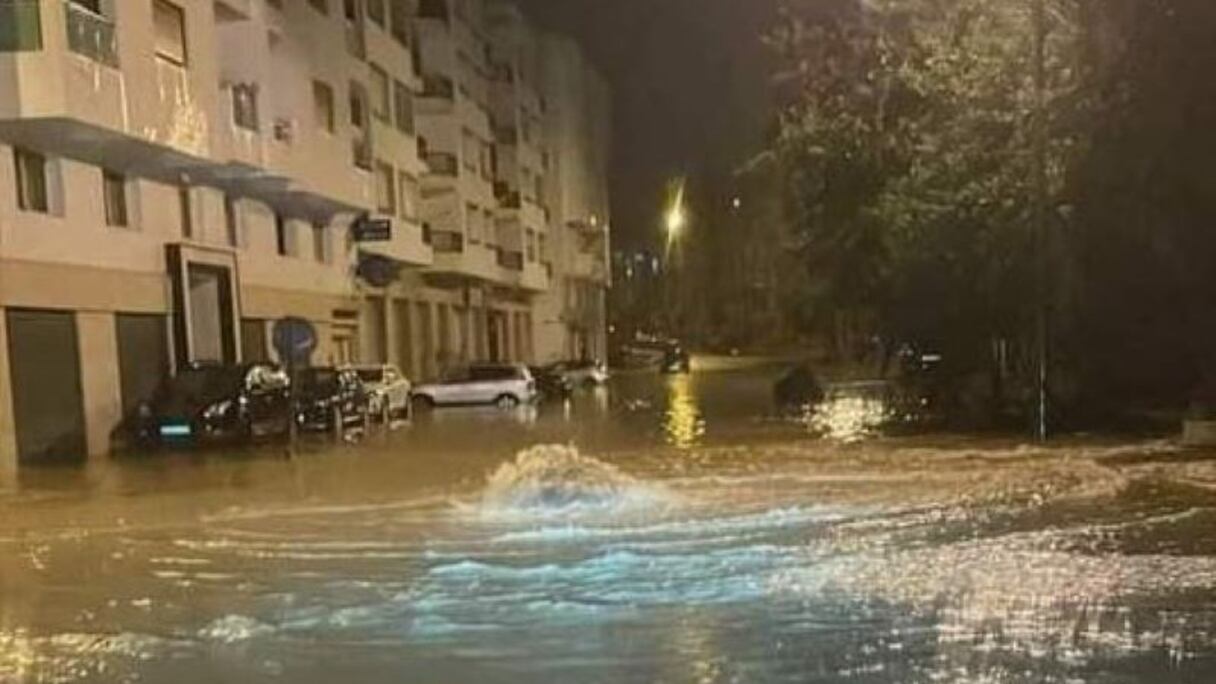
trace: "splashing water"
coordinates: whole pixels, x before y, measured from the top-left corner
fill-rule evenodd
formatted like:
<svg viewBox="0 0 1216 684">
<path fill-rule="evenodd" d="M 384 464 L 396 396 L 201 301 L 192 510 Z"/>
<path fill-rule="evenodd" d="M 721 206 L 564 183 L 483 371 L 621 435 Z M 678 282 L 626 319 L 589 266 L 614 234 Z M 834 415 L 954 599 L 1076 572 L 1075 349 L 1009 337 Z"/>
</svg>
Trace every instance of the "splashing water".
<svg viewBox="0 0 1216 684">
<path fill-rule="evenodd" d="M 614 466 L 583 455 L 572 446 L 542 445 L 520 452 L 514 461 L 503 465 L 490 477 L 481 501 L 481 512 L 492 516 L 499 515 L 547 516 L 566 515 L 583 511 L 599 513 L 618 512 L 650 506 L 664 499 L 664 492 L 657 486 L 643 483 Z"/>
</svg>

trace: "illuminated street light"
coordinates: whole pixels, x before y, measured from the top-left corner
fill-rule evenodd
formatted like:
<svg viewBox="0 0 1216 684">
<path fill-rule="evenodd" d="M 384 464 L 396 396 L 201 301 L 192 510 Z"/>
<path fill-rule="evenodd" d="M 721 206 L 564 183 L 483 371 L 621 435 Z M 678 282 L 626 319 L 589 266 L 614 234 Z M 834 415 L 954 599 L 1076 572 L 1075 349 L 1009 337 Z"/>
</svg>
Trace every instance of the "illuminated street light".
<svg viewBox="0 0 1216 684">
<path fill-rule="evenodd" d="M 685 203 L 685 187 L 683 178 L 672 182 L 671 198 L 665 216 L 665 228 L 667 235 L 667 246 L 669 252 L 681 236 L 688 224 L 688 215 Z"/>
</svg>

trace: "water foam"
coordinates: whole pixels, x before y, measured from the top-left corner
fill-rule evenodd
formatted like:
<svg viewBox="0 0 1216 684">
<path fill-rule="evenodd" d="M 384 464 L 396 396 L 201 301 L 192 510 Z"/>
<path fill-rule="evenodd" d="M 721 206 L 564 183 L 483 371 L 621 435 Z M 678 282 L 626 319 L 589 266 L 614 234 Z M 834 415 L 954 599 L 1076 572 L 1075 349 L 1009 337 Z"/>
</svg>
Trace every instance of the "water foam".
<svg viewBox="0 0 1216 684">
<path fill-rule="evenodd" d="M 481 498 L 480 512 L 489 516 L 540 517 L 577 514 L 583 512 L 602 514 L 648 508 L 667 499 L 667 494 L 659 487 L 641 482 L 614 466 L 584 455 L 573 446 L 541 445 L 520 452 L 514 461 L 503 465 L 490 477 Z"/>
</svg>

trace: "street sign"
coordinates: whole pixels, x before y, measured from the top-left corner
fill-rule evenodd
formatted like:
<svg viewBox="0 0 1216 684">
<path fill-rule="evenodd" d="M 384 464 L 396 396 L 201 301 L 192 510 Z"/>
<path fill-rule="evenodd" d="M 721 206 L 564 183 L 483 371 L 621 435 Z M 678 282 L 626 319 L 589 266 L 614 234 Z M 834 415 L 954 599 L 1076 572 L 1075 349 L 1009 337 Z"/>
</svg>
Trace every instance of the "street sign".
<svg viewBox="0 0 1216 684">
<path fill-rule="evenodd" d="M 282 361 L 289 365 L 308 365 L 312 355 L 315 351 L 318 344 L 318 338 L 315 326 L 309 321 L 301 318 L 293 317 L 287 317 L 276 322 L 272 331 L 273 344 Z"/>
<path fill-rule="evenodd" d="M 362 216 L 354 222 L 351 229 L 355 242 L 361 243 L 372 242 L 387 242 L 392 240 L 392 219 L 373 219 L 367 216 Z"/>
</svg>

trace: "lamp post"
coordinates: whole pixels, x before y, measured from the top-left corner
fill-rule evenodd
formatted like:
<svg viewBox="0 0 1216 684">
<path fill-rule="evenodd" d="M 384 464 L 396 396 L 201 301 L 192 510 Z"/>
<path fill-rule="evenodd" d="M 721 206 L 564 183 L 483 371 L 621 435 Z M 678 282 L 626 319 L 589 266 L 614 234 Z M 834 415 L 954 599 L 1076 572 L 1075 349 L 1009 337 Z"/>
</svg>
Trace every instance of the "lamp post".
<svg viewBox="0 0 1216 684">
<path fill-rule="evenodd" d="M 1047 27 L 1046 0 L 1033 0 L 1032 17 L 1034 36 L 1034 176 L 1035 183 L 1034 219 L 1037 283 L 1036 353 L 1037 357 L 1036 436 L 1042 442 L 1048 438 L 1049 332 L 1049 317 L 1050 297 L 1047 229 L 1049 192 L 1048 165 L 1048 144 L 1046 94 L 1047 87 L 1046 56 Z"/>
</svg>

